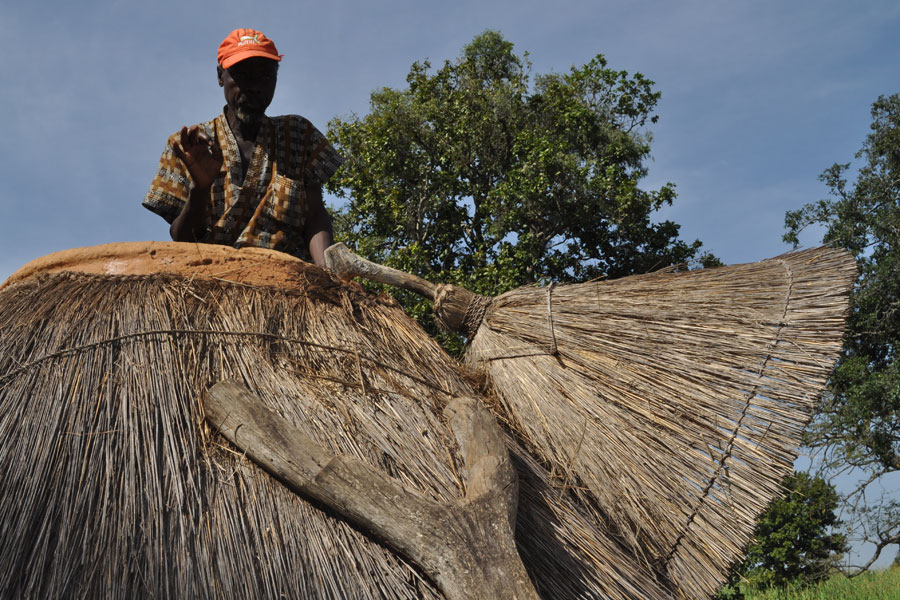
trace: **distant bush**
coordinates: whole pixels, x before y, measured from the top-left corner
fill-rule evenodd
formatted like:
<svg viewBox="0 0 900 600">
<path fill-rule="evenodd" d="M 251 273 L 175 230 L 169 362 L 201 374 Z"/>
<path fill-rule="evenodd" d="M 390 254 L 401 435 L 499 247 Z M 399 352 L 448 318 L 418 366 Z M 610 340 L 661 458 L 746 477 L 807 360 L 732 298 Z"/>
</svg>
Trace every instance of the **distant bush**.
<svg viewBox="0 0 900 600">
<path fill-rule="evenodd" d="M 813 477 L 806 473 L 796 472 L 786 478 L 782 485 L 789 491 L 785 496 L 774 501 L 758 521 L 754 535 L 756 540 L 749 548 L 746 560 L 736 568 L 731 580 L 719 593 L 719 600 L 742 600 L 745 590 L 761 590 L 784 587 L 790 584 L 808 585 L 826 578 L 836 572 L 840 560 L 848 548 L 844 535 L 832 532 L 840 523 L 835 511 L 839 503 L 839 497 L 833 486 L 820 478 Z"/>
</svg>

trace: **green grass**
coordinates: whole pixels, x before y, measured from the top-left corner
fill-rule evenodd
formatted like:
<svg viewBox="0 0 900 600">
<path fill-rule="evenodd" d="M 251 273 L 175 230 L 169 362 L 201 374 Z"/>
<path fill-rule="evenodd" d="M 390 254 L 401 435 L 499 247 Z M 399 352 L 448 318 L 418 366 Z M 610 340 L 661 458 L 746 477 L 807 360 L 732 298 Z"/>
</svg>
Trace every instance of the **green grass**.
<svg viewBox="0 0 900 600">
<path fill-rule="evenodd" d="M 900 600 L 900 567 L 894 567 L 890 569 L 868 573 L 849 579 L 841 575 L 834 576 L 816 585 L 805 587 L 790 587 L 783 589 L 772 589 L 765 591 L 745 592 L 745 600 Z"/>
</svg>

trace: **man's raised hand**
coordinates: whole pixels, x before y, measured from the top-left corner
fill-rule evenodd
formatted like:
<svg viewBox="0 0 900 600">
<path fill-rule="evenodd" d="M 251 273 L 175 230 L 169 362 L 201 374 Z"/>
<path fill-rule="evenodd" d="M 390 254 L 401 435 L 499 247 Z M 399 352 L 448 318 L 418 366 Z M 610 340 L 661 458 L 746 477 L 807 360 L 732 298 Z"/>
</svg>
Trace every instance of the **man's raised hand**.
<svg viewBox="0 0 900 600">
<path fill-rule="evenodd" d="M 172 148 L 177 157 L 183 161 L 188 169 L 195 188 L 208 189 L 215 180 L 221 169 L 223 162 L 223 157 L 221 149 L 210 137 L 201 131 L 199 127 L 194 126 L 189 129 L 183 126 L 180 133 L 180 141 L 173 142 Z"/>
</svg>

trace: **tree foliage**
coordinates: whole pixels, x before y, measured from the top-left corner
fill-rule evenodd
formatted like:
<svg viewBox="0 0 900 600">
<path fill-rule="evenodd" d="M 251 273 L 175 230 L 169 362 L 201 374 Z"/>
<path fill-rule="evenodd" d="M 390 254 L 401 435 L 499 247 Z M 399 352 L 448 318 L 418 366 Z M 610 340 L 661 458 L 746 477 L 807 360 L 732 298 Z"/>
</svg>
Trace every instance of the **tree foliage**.
<svg viewBox="0 0 900 600">
<path fill-rule="evenodd" d="M 847 549 L 844 535 L 833 531 L 840 523 L 836 513 L 839 506 L 839 496 L 832 485 L 822 478 L 796 471 L 783 482 L 788 491 L 787 495 L 774 501 L 757 523 L 754 543 L 750 546 L 743 571 L 744 577 L 757 587 L 779 586 L 796 581 L 813 582 L 824 578 L 833 573 L 842 555 Z"/>
<path fill-rule="evenodd" d="M 862 164 L 852 184 L 847 179 L 850 163 L 832 165 L 820 177 L 829 189 L 831 197 L 787 213 L 785 240 L 797 244 L 799 231 L 813 223 L 825 227 L 824 241 L 847 249 L 856 256 L 860 274 L 852 294 L 848 330 L 840 360 L 830 380 L 828 392 L 821 401 L 819 415 L 809 430 L 807 444 L 820 451 L 825 472 L 834 474 L 858 468 L 866 477 L 859 487 L 848 495 L 847 502 L 856 535 L 877 545 L 875 555 L 862 569 L 869 567 L 887 545 L 900 543 L 900 508 L 896 496 L 874 497 L 872 484 L 888 474 L 900 471 L 900 365 L 897 360 L 900 338 L 900 94 L 880 97 L 873 105 L 871 131 L 856 157 Z"/>
<path fill-rule="evenodd" d="M 739 581 L 745 587 L 760 589 L 798 583 L 811 583 L 826 578 L 836 570 L 843 553 L 848 550 L 844 535 L 834 531 L 840 524 L 836 511 L 840 503 L 840 498 L 833 486 L 824 479 L 800 472 L 796 472 L 786 478 L 782 485 L 788 490 L 785 496 L 774 501 L 758 521 L 754 534 L 755 540 L 749 548 L 746 559 L 736 570 L 730 584 L 719 594 L 719 598 L 741 598 Z"/>
<path fill-rule="evenodd" d="M 670 221 L 651 222 L 652 213 L 675 199 L 674 185 L 668 184 L 655 191 L 639 188 L 650 149 L 645 127 L 657 119 L 652 113 L 660 95 L 645 76 L 611 69 L 602 55 L 563 74 L 532 75 L 527 57 L 514 54 L 513 45 L 496 32 L 487 31 L 465 46 L 459 59 L 432 71 L 429 61 L 413 63 L 404 89 L 382 88 L 371 95 L 371 113 L 362 118 L 336 119 L 330 123 L 329 136 L 348 161 L 329 183 L 329 191 L 349 201 L 336 217 L 339 237 L 367 258 L 435 280 L 459 284 L 489 296 L 526 284 L 621 276 L 699 259 L 700 242 L 686 243 L 678 239 L 679 226 Z M 405 304 L 416 317 L 428 313 L 426 307 L 406 297 Z"/>
</svg>

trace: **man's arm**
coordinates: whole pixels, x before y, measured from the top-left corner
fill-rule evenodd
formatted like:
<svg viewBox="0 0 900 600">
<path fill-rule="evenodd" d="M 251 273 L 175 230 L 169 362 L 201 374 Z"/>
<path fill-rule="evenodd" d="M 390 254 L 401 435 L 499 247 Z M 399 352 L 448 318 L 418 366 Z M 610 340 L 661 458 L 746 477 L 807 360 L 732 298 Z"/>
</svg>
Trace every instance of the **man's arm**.
<svg viewBox="0 0 900 600">
<path fill-rule="evenodd" d="M 179 141 L 173 142 L 172 149 L 176 156 L 183 161 L 191 176 L 192 184 L 188 200 L 170 227 L 170 235 L 174 241 L 190 242 L 198 240 L 206 230 L 207 226 L 210 197 L 210 189 L 223 164 L 222 150 L 214 143 L 212 139 L 195 126 L 190 128 L 182 127 Z"/>
<path fill-rule="evenodd" d="M 324 205 L 321 185 L 306 185 L 305 194 L 309 210 L 304 230 L 304 238 L 307 244 L 311 257 L 316 265 L 325 267 L 324 250 L 333 244 L 333 228 L 331 219 Z"/>
<path fill-rule="evenodd" d="M 170 235 L 173 241 L 186 242 L 194 242 L 202 238 L 208 225 L 208 210 L 210 199 L 210 188 L 199 188 L 192 185 L 189 197 L 178 216 L 174 220 L 170 226 Z"/>
</svg>

